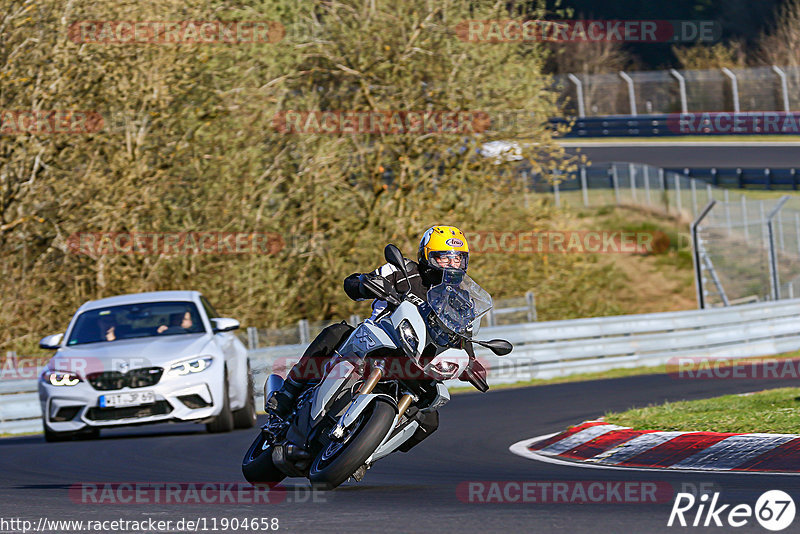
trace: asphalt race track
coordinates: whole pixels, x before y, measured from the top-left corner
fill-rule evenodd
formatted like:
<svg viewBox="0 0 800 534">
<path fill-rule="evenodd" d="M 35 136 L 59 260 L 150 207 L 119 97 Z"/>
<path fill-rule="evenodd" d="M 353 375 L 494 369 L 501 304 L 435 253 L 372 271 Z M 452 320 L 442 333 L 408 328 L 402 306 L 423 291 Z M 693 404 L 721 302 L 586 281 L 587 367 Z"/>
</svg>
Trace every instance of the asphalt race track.
<svg viewBox="0 0 800 534">
<path fill-rule="evenodd" d="M 670 168 L 695 167 L 739 167 L 764 168 L 769 167 L 788 168 L 800 166 L 800 145 L 759 145 L 744 143 L 740 146 L 732 142 L 723 144 L 707 144 L 693 143 L 673 145 L 667 142 L 647 143 L 640 144 L 637 139 L 628 145 L 614 143 L 613 146 L 599 146 L 588 143 L 580 149 L 580 153 L 587 155 L 590 161 L 596 164 L 608 162 L 630 162 Z M 576 153 L 576 148 L 569 148 L 570 153 Z M 573 142 L 566 145 L 573 147 Z"/>
<path fill-rule="evenodd" d="M 602 415 L 605 411 L 686 398 L 690 399 L 794 385 L 797 381 L 735 380 L 679 380 L 662 374 L 618 379 L 458 395 L 442 410 L 440 430 L 409 454 L 398 453 L 377 463 L 360 484 L 349 482 L 332 492 L 289 491 L 281 504 L 85 504 L 71 500 L 68 491 L 73 484 L 92 482 L 241 482 L 240 462 L 255 430 L 209 435 L 199 426 L 185 424 L 127 428 L 106 431 L 99 440 L 47 444 L 40 436 L 0 439 L 0 518 L 47 519 L 166 519 L 278 517 L 283 532 L 534 532 L 618 533 L 704 531 L 700 528 L 666 527 L 672 501 L 658 504 L 596 504 L 479 503 L 461 502 L 456 493 L 457 484 L 468 481 L 626 481 L 666 482 L 679 491 L 706 484 L 722 493 L 720 501 L 754 505 L 758 495 L 769 489 L 782 489 L 800 503 L 800 476 L 774 475 L 617 471 L 554 465 L 521 458 L 508 451 L 509 445 L 520 440 L 562 430 L 566 426 Z M 753 519 L 737 532 L 766 531 Z M 800 532 L 800 518 L 784 532 Z M 727 529 L 708 528 L 717 533 Z"/>
</svg>

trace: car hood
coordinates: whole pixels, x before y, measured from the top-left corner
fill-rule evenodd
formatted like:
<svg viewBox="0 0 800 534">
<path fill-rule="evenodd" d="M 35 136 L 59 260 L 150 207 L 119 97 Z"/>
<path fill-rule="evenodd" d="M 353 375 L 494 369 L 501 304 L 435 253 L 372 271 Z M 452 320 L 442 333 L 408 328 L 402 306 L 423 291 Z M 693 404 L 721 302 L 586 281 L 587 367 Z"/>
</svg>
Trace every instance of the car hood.
<svg viewBox="0 0 800 534">
<path fill-rule="evenodd" d="M 182 334 L 93 343 L 62 348 L 54 356 L 48 365 L 49 368 L 67 371 L 76 371 L 82 375 L 89 373 L 103 371 L 125 371 L 132 369 L 147 367 L 164 367 L 171 362 L 196 356 L 208 354 L 209 346 L 213 337 L 208 334 Z"/>
</svg>

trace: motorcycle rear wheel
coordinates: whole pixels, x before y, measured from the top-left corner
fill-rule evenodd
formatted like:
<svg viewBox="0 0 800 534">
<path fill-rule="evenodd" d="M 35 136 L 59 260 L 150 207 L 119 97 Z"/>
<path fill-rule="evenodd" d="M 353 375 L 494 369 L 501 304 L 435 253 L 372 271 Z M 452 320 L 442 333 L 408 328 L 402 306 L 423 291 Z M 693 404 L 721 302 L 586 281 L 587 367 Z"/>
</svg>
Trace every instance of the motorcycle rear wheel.
<svg viewBox="0 0 800 534">
<path fill-rule="evenodd" d="M 341 442 L 332 442 L 318 454 L 311 466 L 308 477 L 314 486 L 321 489 L 332 489 L 338 486 L 348 479 L 355 471 L 361 467 L 377 448 L 390 429 L 394 421 L 396 414 L 395 408 L 388 402 L 378 399 L 372 405 L 368 412 L 364 413 Z"/>
</svg>

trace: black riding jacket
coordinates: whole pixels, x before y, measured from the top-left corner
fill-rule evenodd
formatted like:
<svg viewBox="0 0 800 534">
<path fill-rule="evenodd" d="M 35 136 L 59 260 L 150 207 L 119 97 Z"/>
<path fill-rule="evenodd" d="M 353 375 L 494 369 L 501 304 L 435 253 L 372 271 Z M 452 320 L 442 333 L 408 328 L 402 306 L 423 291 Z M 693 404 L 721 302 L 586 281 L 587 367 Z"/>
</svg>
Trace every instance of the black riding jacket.
<svg viewBox="0 0 800 534">
<path fill-rule="evenodd" d="M 405 260 L 412 294 L 426 301 L 427 292 L 431 287 L 440 283 L 442 274 L 437 270 L 420 266 L 419 264 L 406 258 Z M 388 263 L 367 274 L 367 276 L 380 276 L 390 282 L 398 293 L 406 293 L 409 289 L 405 277 L 396 267 Z M 375 299 L 374 294 L 364 291 L 360 283 L 361 273 L 353 273 L 344 280 L 344 291 L 353 300 Z M 384 309 L 386 305 L 385 301 L 377 300 L 373 303 L 373 316 Z"/>
</svg>

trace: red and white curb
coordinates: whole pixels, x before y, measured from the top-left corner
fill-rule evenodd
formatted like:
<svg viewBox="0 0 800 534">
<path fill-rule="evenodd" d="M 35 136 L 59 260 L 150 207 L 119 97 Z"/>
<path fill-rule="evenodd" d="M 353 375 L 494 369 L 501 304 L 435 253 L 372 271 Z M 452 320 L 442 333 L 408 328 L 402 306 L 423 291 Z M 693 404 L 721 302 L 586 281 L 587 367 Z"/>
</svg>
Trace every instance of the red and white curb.
<svg viewBox="0 0 800 534">
<path fill-rule="evenodd" d="M 800 474 L 800 435 L 785 434 L 691 432 L 670 432 L 632 429 L 598 421 L 588 421 L 560 433 L 524 440 L 511 446 L 511 452 L 527 458 L 553 463 L 602 468 L 622 468 L 640 470 L 665 469 L 699 471 Z"/>
</svg>

